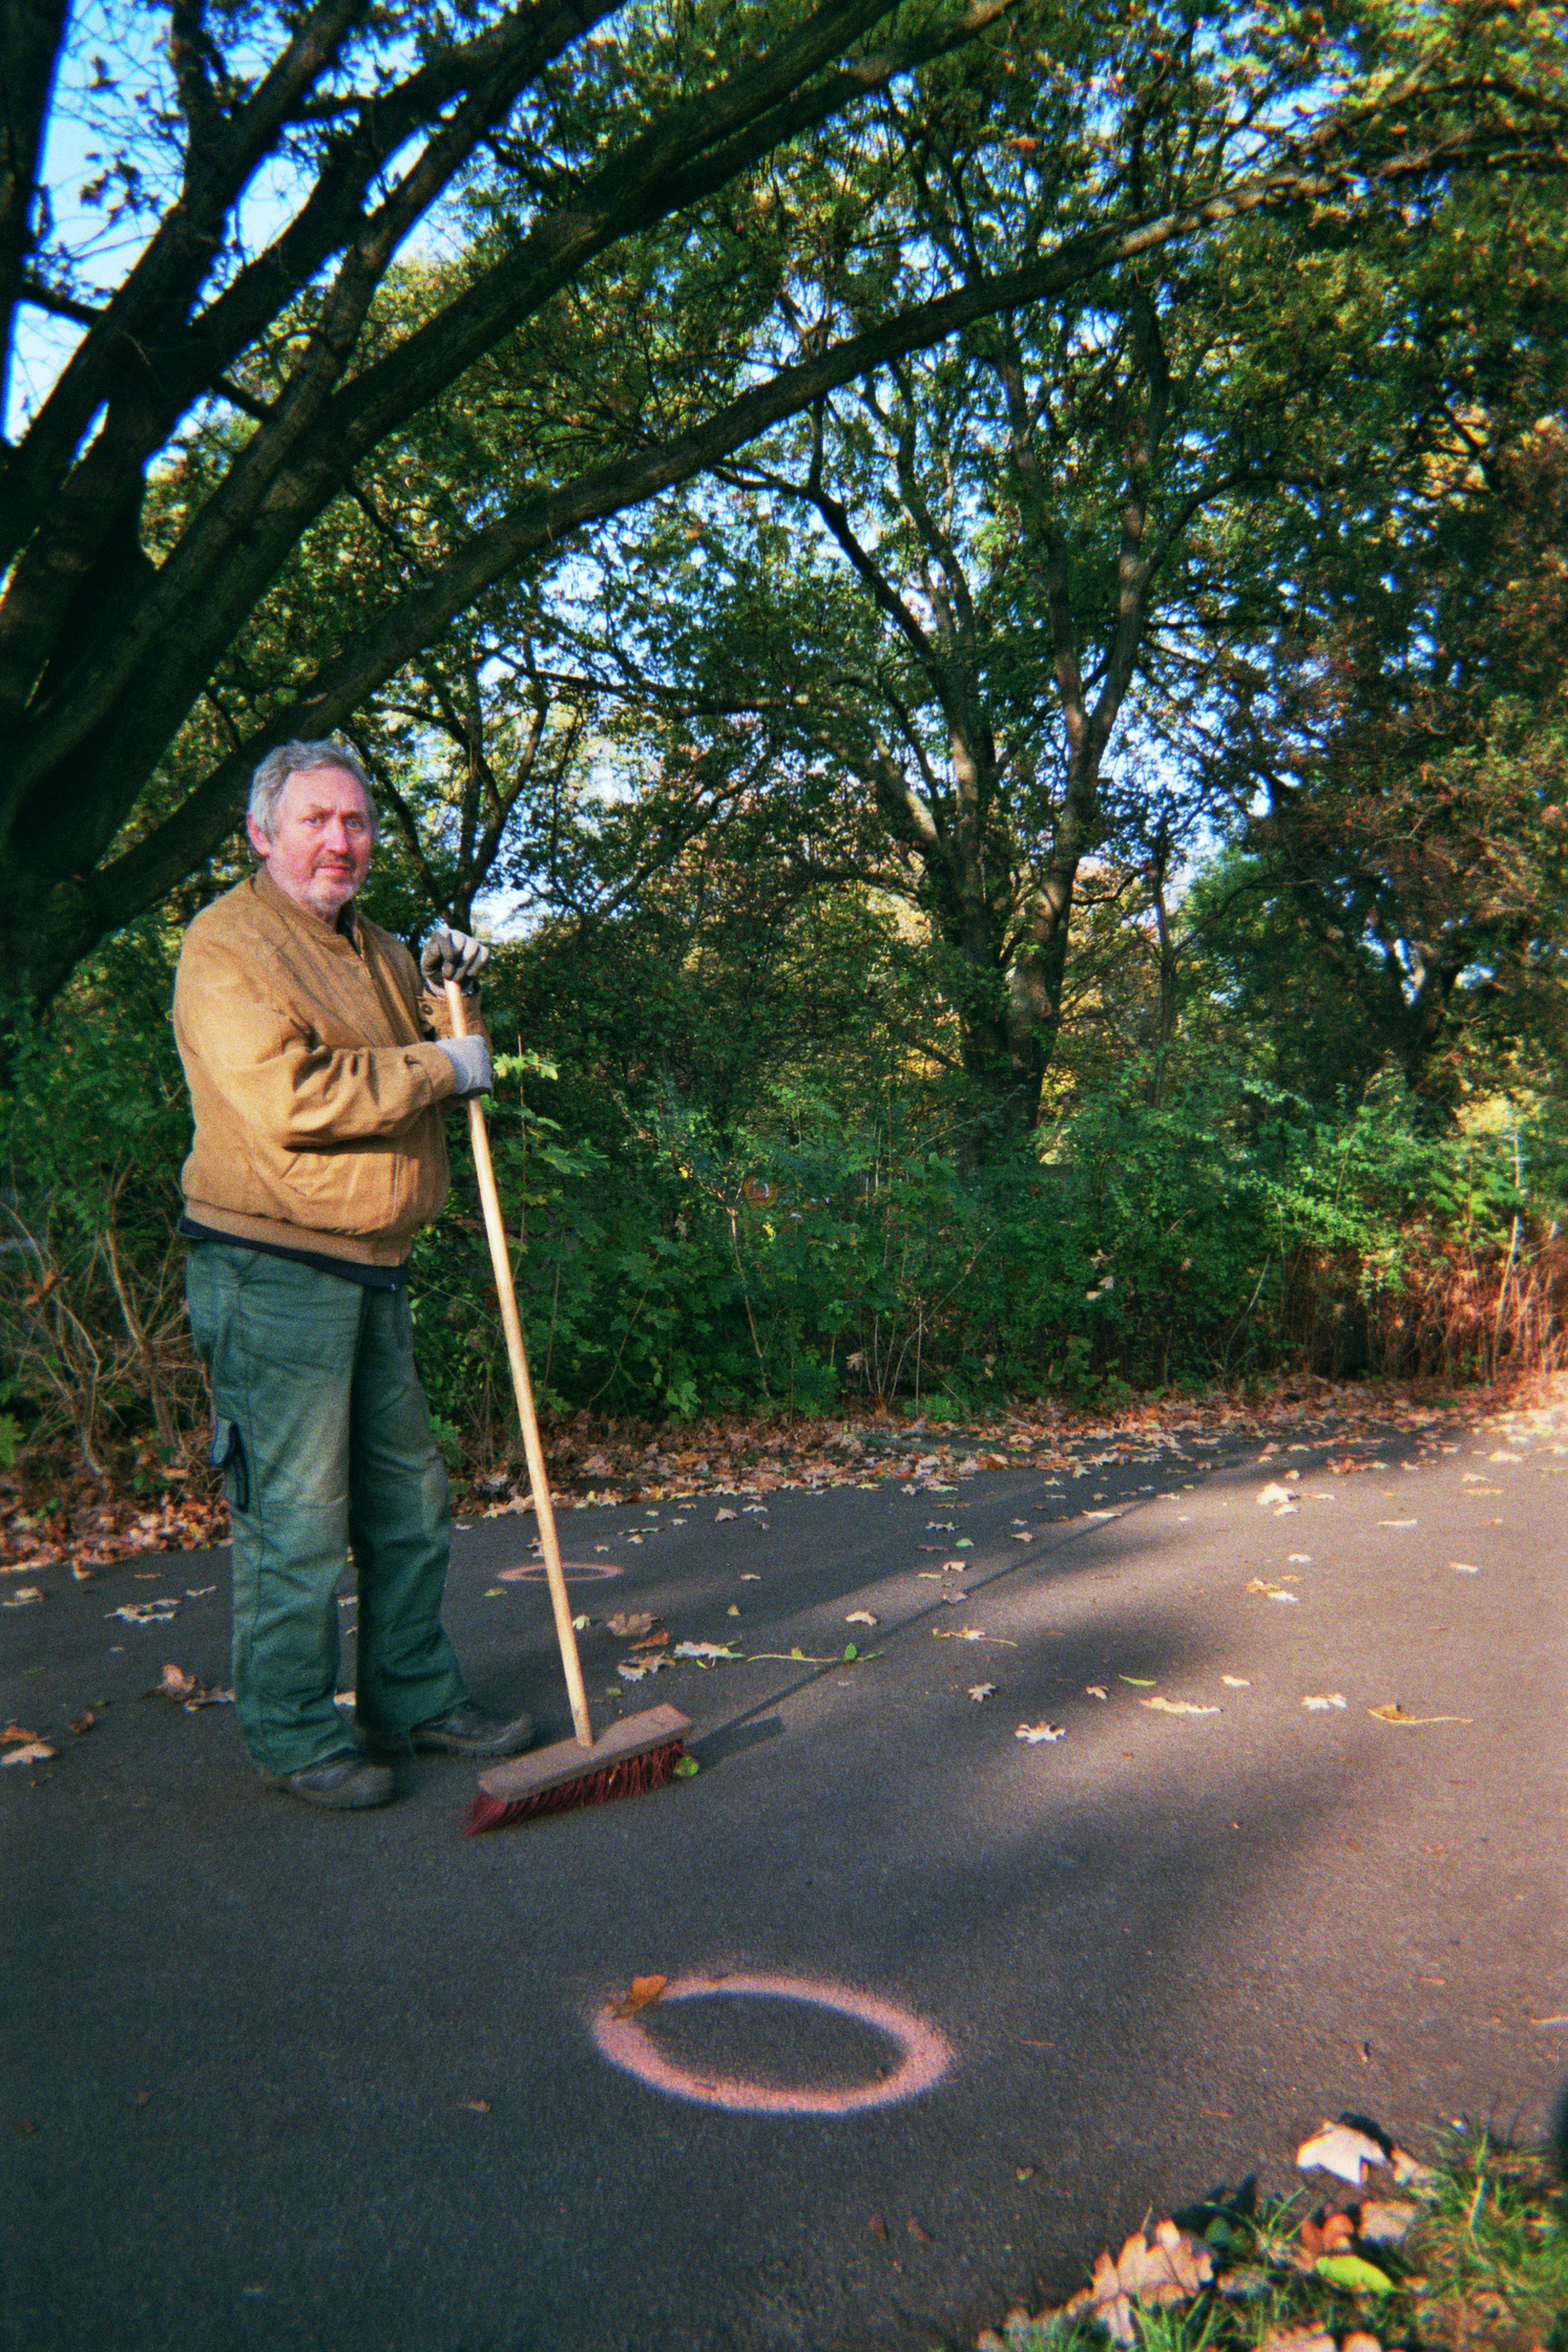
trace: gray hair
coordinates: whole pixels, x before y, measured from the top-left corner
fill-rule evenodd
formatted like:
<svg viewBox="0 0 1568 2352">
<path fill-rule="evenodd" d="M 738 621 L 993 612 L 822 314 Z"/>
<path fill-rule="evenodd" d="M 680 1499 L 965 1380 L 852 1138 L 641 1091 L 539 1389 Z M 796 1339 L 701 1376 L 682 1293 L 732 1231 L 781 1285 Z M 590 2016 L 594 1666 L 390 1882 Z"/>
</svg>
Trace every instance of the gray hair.
<svg viewBox="0 0 1568 2352">
<path fill-rule="evenodd" d="M 365 791 L 370 812 L 372 840 L 376 830 L 376 812 L 370 782 L 365 767 L 353 751 L 336 740 L 309 741 L 292 740 L 277 746 L 263 759 L 254 773 L 246 812 L 269 843 L 273 837 L 279 802 L 292 774 L 318 768 L 336 768 L 354 777 Z"/>
</svg>

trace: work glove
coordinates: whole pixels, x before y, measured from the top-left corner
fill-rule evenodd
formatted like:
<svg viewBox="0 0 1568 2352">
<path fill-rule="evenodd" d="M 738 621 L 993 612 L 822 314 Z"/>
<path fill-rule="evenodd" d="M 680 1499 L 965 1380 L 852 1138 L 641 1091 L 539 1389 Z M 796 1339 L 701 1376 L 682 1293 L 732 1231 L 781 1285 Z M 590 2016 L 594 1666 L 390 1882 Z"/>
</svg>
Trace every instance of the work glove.
<svg viewBox="0 0 1568 2352">
<path fill-rule="evenodd" d="M 427 993 L 439 997 L 446 979 L 456 979 L 465 996 L 476 994 L 479 972 L 488 960 L 490 951 L 475 939 L 448 925 L 438 923 L 426 938 L 420 954 L 421 973 Z"/>
<path fill-rule="evenodd" d="M 456 1099 L 466 1100 L 491 1092 L 493 1083 L 490 1048 L 483 1037 L 471 1036 L 435 1040 L 453 1067 L 456 1078 Z"/>
</svg>

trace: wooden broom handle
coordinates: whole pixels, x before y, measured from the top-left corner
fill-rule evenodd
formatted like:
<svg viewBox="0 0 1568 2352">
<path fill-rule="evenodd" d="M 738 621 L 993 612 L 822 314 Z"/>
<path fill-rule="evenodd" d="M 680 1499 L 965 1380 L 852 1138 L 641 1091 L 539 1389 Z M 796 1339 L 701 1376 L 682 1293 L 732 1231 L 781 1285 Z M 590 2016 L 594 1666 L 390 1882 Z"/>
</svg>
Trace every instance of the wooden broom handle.
<svg viewBox="0 0 1568 2352">
<path fill-rule="evenodd" d="M 484 1111 L 479 1097 L 469 1097 L 467 1104 L 473 1159 L 523 1440 L 556 1628 L 577 1741 L 587 1749 L 595 1744 L 558 1537 L 511 1267 L 507 1237 L 496 1184 Z M 456 980 L 447 979 L 445 989 L 455 1038 L 468 1035 L 464 998 Z"/>
</svg>

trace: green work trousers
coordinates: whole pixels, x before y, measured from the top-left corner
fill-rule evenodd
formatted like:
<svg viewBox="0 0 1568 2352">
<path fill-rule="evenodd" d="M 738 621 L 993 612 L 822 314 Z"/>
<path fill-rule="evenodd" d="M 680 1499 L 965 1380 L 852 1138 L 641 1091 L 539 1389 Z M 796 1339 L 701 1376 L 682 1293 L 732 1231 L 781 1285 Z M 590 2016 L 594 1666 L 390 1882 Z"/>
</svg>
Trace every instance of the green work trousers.
<svg viewBox="0 0 1568 2352">
<path fill-rule="evenodd" d="M 222 1461 L 233 1525 L 233 1683 L 240 1726 L 250 1755 L 265 1772 L 284 1775 L 344 1752 L 354 1740 L 334 1698 L 339 1663 L 338 1585 L 351 1555 L 359 1583 L 356 1723 L 374 1740 L 403 1745 L 412 1727 L 447 1714 L 466 1697 L 456 1659 L 440 1621 L 450 1541 L 449 1486 L 414 1363 L 409 1294 L 377 1289 L 238 1246 L 196 1241 L 189 1247 L 187 1289 L 193 1337 L 211 1381 L 218 1430 L 214 1460 Z"/>
</svg>

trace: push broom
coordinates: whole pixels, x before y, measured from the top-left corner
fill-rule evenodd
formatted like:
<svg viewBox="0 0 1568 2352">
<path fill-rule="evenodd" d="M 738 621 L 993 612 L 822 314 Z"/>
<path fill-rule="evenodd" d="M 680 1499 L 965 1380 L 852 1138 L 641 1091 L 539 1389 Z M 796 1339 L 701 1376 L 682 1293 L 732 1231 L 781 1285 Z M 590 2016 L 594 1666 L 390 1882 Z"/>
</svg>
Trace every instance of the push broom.
<svg viewBox="0 0 1568 2352">
<path fill-rule="evenodd" d="M 474 1096 L 468 1102 L 471 1144 L 486 1233 L 493 1267 L 552 1606 L 575 1736 L 485 1770 L 463 1826 L 467 1836 L 524 1819 L 645 1792 L 669 1782 L 692 1723 L 674 1706 L 661 1705 L 612 1725 L 598 1740 L 594 1738 L 558 1538 L 482 1102 Z M 446 981 L 446 992 L 455 1037 L 467 1035 L 465 1000 L 455 980 Z"/>
</svg>

